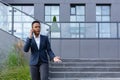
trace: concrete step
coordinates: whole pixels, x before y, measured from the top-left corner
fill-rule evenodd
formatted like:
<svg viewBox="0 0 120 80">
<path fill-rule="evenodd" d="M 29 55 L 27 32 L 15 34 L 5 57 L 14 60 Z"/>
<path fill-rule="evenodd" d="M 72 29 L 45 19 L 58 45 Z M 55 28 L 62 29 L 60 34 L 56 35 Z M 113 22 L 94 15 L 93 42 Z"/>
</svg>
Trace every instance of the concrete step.
<svg viewBox="0 0 120 80">
<path fill-rule="evenodd" d="M 52 67 L 48 69 L 51 71 L 49 72 L 69 72 L 67 71 L 71 72 L 69 71 L 74 72 L 120 72 L 120 66 L 119 68 L 115 68 L 113 67 L 114 68 L 108 67 L 101 67 L 97 68 L 99 67 L 94 68 L 96 67 L 91 68 L 87 67 L 89 68 L 79 67 L 70 67 L 72 68 L 68 67 Z"/>
<path fill-rule="evenodd" d="M 100 67 L 104 67 L 102 66 L 106 67 L 110 66 L 111 67 L 118 67 L 119 66 L 120 68 L 120 63 L 118 62 L 108 62 L 104 63 L 100 62 L 99 63 L 95 62 L 90 62 L 88 63 L 84 62 L 86 63 L 82 62 L 83 63 L 77 62 L 64 62 L 60 63 L 50 63 L 50 65 L 48 66 L 52 67 L 56 66 L 54 67 L 75 67 L 79 66 L 80 67 L 88 67 L 86 66 L 93 67 L 98 67 L 96 66 Z"/>
<path fill-rule="evenodd" d="M 73 59 L 75 58 L 71 59 L 62 59 L 63 62 L 120 62 L 120 58 L 119 60 L 117 59 L 78 59 L 80 58 L 76 59 L 77 58 Z"/>
<path fill-rule="evenodd" d="M 120 80 L 120 78 L 51 78 L 48 80 Z"/>
<path fill-rule="evenodd" d="M 92 60 L 78 59 L 62 59 L 62 63 L 56 63 L 50 62 L 49 69 L 49 74 L 50 72 L 49 76 L 51 79 L 52 80 L 113 80 L 117 79 L 115 80 L 120 80 L 120 60 L 114 60 L 116 59 L 112 60 L 110 59 L 98 60 L 90 59 Z M 113 79 L 110 79 L 111 78 Z"/>
<path fill-rule="evenodd" d="M 120 72 L 51 72 L 49 76 L 51 77 L 49 78 L 120 78 Z"/>
</svg>

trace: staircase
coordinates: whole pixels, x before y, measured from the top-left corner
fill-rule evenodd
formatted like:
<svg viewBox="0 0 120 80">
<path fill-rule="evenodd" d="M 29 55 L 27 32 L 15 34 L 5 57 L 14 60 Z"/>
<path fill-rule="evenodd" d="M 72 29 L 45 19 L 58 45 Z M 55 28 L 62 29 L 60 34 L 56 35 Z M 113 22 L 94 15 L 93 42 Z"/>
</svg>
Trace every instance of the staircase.
<svg viewBox="0 0 120 80">
<path fill-rule="evenodd" d="M 120 60 L 113 60 L 109 59 L 103 60 L 89 60 L 73 59 L 64 59 L 62 61 L 64 62 L 60 63 L 55 63 L 51 62 L 49 66 L 49 70 L 50 69 L 49 71 L 50 75 L 49 73 L 50 80 L 120 80 Z"/>
</svg>

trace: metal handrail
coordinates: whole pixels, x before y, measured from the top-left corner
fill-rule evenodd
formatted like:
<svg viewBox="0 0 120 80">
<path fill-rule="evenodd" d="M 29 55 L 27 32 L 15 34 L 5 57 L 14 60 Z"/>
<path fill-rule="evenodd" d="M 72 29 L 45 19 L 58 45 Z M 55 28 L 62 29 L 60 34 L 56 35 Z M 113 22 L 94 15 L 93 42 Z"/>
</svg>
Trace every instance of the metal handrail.
<svg viewBox="0 0 120 80">
<path fill-rule="evenodd" d="M 101 22 L 103 21 L 79 21 L 75 22 L 71 21 L 73 22 L 67 21 L 59 21 L 61 22 L 57 21 L 56 23 L 120 23 L 120 21 L 107 21 Z M 55 23 L 53 22 L 45 22 L 48 23 Z"/>
<path fill-rule="evenodd" d="M 119 35 L 120 30 L 119 32 L 119 26 L 120 22 L 55 22 L 60 25 L 59 27 L 60 27 L 59 31 L 60 35 L 59 34 L 60 37 L 56 38 L 58 37 L 54 38 L 56 37 L 51 37 L 54 39 L 120 39 L 120 33 Z M 71 23 L 78 24 L 79 24 L 79 26 L 76 27 L 79 27 L 79 34 L 78 32 L 79 37 L 78 38 L 74 37 L 76 38 L 66 37 L 62 37 L 61 35 L 62 31 L 61 33 L 61 27 L 62 27 L 61 24 L 73 24 Z M 97 35 L 99 36 L 93 37 L 87 37 L 81 38 L 80 36 L 80 24 L 83 24 L 81 23 L 86 24 L 99 24 L 97 26 L 99 27 L 97 28 L 98 30 L 97 34 L 98 33 Z M 115 30 L 116 36 L 114 37 L 100 37 L 100 24 L 105 24 L 103 23 L 114 24 L 116 25 L 116 32 Z M 54 23 L 52 22 L 48 22 L 48 24 Z M 86 27 L 86 26 L 85 25 L 85 27 Z M 51 30 L 51 32 L 52 32 L 52 31 Z"/>
</svg>

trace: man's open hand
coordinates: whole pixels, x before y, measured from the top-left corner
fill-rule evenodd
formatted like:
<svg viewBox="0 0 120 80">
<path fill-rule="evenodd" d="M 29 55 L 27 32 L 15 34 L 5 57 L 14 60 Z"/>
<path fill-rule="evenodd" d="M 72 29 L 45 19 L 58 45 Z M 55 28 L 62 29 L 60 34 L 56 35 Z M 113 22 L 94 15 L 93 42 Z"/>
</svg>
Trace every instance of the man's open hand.
<svg viewBox="0 0 120 80">
<path fill-rule="evenodd" d="M 56 62 L 60 63 L 61 62 L 62 62 L 60 58 L 61 57 L 55 56 L 57 57 L 54 57 L 53 61 Z"/>
</svg>

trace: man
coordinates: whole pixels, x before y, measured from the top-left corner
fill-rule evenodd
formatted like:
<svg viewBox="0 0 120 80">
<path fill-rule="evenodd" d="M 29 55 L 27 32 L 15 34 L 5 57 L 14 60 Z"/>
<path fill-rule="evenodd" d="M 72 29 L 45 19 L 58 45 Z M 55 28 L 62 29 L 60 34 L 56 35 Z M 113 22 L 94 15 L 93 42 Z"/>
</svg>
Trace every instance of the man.
<svg viewBox="0 0 120 80">
<path fill-rule="evenodd" d="M 30 34 L 26 41 L 25 45 L 24 46 L 24 51 L 26 52 L 30 51 L 28 50 L 31 49 L 30 66 L 30 68 L 31 76 L 32 80 L 48 80 L 49 67 L 48 66 L 48 60 L 47 53 L 49 56 L 50 60 L 53 60 L 55 62 L 61 62 L 60 57 L 55 56 L 55 55 L 51 49 L 49 41 L 47 36 L 40 35 L 41 26 L 39 21 L 33 21 L 32 24 L 32 29 L 30 30 Z"/>
</svg>

